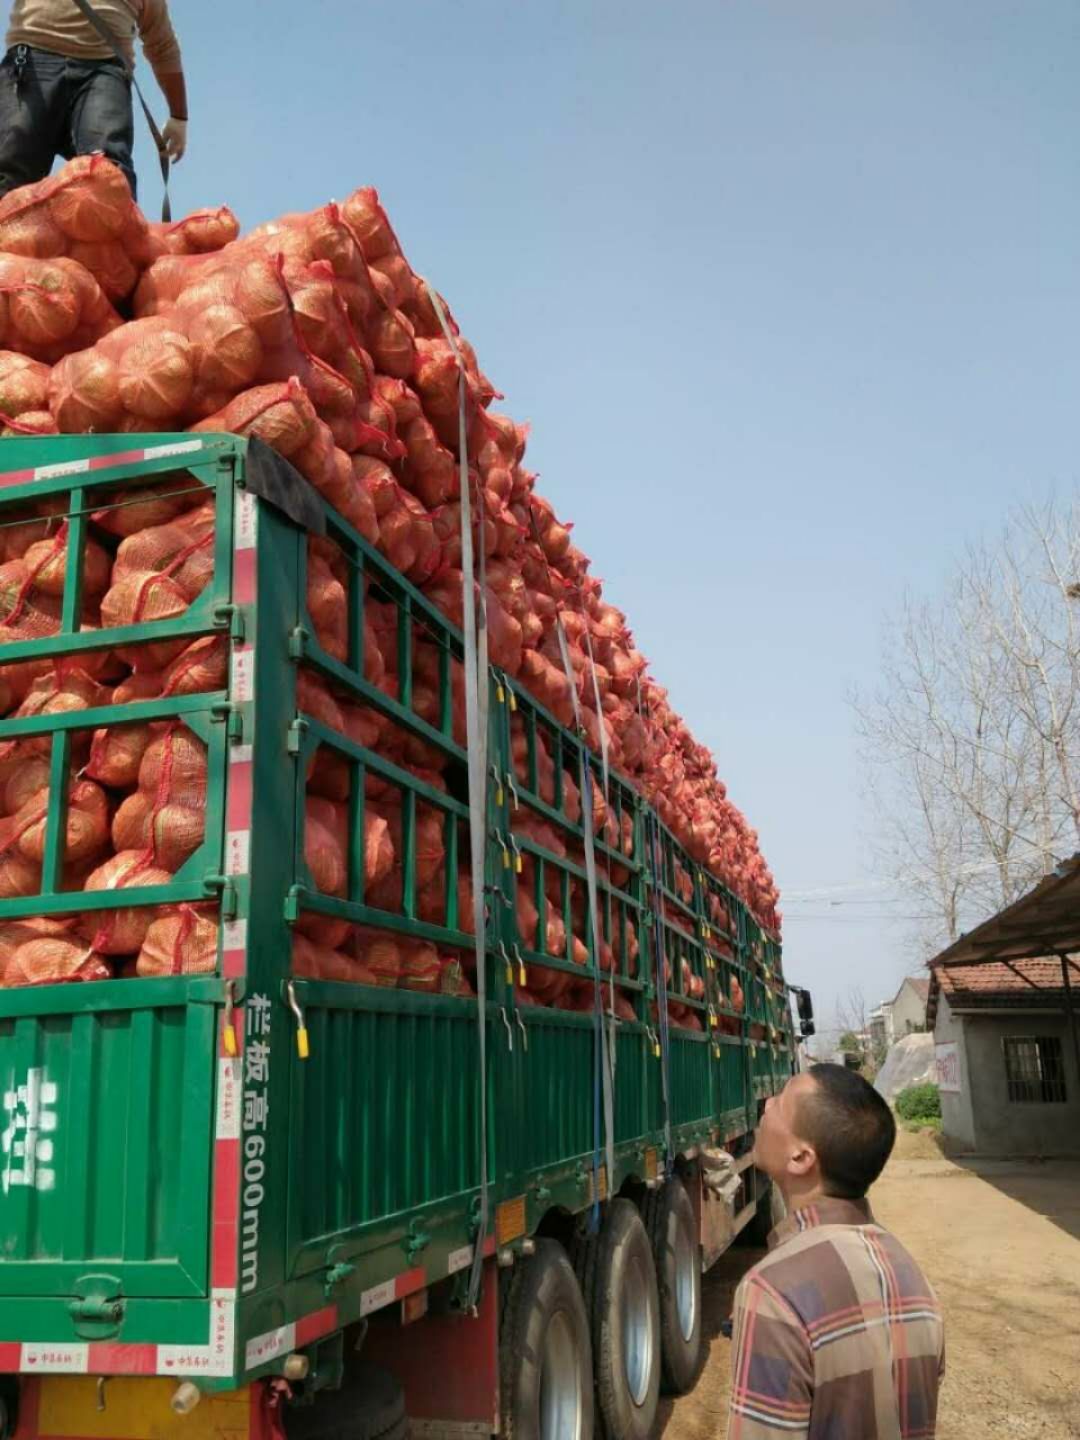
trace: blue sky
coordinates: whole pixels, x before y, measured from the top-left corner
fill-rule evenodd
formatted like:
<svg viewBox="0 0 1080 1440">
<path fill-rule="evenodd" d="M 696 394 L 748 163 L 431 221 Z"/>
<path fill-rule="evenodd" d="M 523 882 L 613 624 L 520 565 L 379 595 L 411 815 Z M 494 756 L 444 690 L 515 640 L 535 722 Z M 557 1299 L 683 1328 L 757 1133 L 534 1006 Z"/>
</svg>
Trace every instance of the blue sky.
<svg viewBox="0 0 1080 1440">
<path fill-rule="evenodd" d="M 246 225 L 377 184 L 414 266 L 445 292 L 512 414 L 533 424 L 529 462 L 636 630 L 638 642 L 699 737 L 713 746 L 732 795 L 756 825 L 787 900 L 786 973 L 813 988 L 823 1016 L 852 984 L 876 1002 L 917 962 L 902 913 L 873 883 L 848 692 L 874 682 L 882 621 L 904 592 L 936 588 L 967 540 L 994 533 L 1013 503 L 1076 485 L 1080 319 L 1077 261 L 1080 9 L 1073 0 L 785 0 L 688 0 L 648 5 L 630 0 L 368 0 L 176 1 L 191 94 L 190 151 L 174 177 L 177 209 L 229 201 Z M 143 200 L 152 212 L 160 191 L 146 145 L 141 145 Z M 824 888 L 843 906 L 796 898 Z"/>
</svg>

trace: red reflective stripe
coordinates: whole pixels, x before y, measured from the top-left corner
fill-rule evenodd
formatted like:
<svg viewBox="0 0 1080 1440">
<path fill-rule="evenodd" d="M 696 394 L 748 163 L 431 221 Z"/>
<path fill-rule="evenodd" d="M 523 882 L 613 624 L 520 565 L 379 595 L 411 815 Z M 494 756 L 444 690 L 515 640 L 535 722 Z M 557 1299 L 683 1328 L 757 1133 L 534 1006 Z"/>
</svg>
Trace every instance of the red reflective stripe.
<svg viewBox="0 0 1080 1440">
<path fill-rule="evenodd" d="M 21 1368 L 21 1344 L 17 1342 L 5 1342 L 0 1344 L 0 1372 L 15 1372 Z"/>
<path fill-rule="evenodd" d="M 295 1345 L 298 1349 L 314 1340 L 331 1333 L 339 1327 L 337 1305 L 331 1305 L 299 1319 L 295 1323 Z"/>
<path fill-rule="evenodd" d="M 212 1216 L 212 1262 L 211 1285 L 213 1289 L 236 1289 L 238 1277 L 238 1229 L 240 1174 L 240 1141 L 235 1138 L 215 1141 Z"/>
<path fill-rule="evenodd" d="M 88 1353 L 88 1373 L 97 1375 L 104 1374 L 127 1375 L 154 1375 L 157 1369 L 157 1347 L 153 1344 L 124 1344 L 90 1343 Z"/>
<path fill-rule="evenodd" d="M 399 1299 L 418 1290 L 425 1288 L 427 1284 L 427 1277 L 426 1270 L 422 1267 L 418 1267 L 402 1273 L 395 1278 L 395 1298 Z"/>
<path fill-rule="evenodd" d="M 227 812 L 227 828 L 233 832 L 250 829 L 253 789 L 253 765 L 246 761 L 241 763 L 234 763 L 229 766 L 228 777 Z"/>
<path fill-rule="evenodd" d="M 253 604 L 256 597 L 256 554 L 253 548 L 234 550 L 233 597 L 236 604 Z"/>
<path fill-rule="evenodd" d="M 116 466 L 145 462 L 148 452 L 144 449 L 105 455 L 93 456 L 89 458 L 89 470 L 97 470 L 109 468 Z"/>
</svg>

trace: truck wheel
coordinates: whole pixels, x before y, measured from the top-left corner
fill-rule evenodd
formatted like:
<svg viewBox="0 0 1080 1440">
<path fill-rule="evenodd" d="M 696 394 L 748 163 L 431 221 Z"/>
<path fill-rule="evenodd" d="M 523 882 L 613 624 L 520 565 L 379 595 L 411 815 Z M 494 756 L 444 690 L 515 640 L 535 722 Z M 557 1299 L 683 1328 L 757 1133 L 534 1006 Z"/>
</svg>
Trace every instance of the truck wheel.
<svg viewBox="0 0 1080 1440">
<path fill-rule="evenodd" d="M 605 1434 L 613 1440 L 650 1440 L 657 1413 L 660 1379 L 660 1325 L 656 1270 L 651 1244 L 638 1210 L 631 1201 L 621 1198 L 611 1201 L 600 1235 L 579 1241 L 574 1255 L 579 1272 L 584 1278 L 586 1306 L 591 1318 L 597 1403 Z"/>
<path fill-rule="evenodd" d="M 387 1372 L 365 1363 L 351 1371 L 340 1390 L 319 1392 L 310 1406 L 285 1407 L 283 1418 L 287 1440 L 406 1440 L 409 1430 L 401 1387 Z"/>
<path fill-rule="evenodd" d="M 594 1422 L 591 1347 L 586 1310 L 575 1274 L 561 1245 L 550 1239 L 537 1239 L 535 1254 L 514 1266 L 500 1321 L 500 1379 L 502 1431 L 505 1440 L 592 1440 Z"/>
<path fill-rule="evenodd" d="M 661 1189 L 645 1196 L 644 1217 L 651 1240 L 657 1273 L 663 1386 L 668 1393 L 682 1394 L 690 1390 L 697 1380 L 702 1356 L 701 1255 L 693 1206 L 685 1187 L 679 1177 L 672 1177 Z"/>
</svg>

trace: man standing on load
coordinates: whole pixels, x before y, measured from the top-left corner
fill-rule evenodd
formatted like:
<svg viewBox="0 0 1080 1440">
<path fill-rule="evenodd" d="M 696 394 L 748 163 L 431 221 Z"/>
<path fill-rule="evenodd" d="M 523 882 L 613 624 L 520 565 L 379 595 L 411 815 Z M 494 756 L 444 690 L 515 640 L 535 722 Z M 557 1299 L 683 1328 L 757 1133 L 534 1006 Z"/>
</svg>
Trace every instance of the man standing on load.
<svg viewBox="0 0 1080 1440">
<path fill-rule="evenodd" d="M 48 176 L 57 154 L 66 159 L 100 150 L 125 173 L 134 195 L 137 183 L 131 156 L 134 136 L 131 77 L 136 33 L 168 105 L 169 119 L 162 133 L 170 161 L 181 160 L 186 146 L 187 98 L 179 45 L 170 20 L 167 0 L 88 0 L 116 42 L 112 48 L 84 12 L 79 0 L 13 0 L 6 54 L 0 65 L 0 194 Z"/>
</svg>

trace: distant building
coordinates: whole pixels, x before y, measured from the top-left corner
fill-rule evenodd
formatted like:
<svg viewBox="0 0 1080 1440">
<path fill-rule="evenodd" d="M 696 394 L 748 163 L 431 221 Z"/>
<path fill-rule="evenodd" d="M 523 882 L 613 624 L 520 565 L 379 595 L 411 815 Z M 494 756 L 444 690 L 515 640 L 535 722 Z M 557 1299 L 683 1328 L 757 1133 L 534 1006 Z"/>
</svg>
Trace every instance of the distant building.
<svg viewBox="0 0 1080 1440">
<path fill-rule="evenodd" d="M 1080 853 L 1060 863 L 1026 894 L 949 945 L 932 962 L 927 1014 L 935 1038 L 935 1069 L 941 1095 L 943 1133 L 953 1149 L 985 1155 L 1080 1156 L 1080 934 Z"/>
<path fill-rule="evenodd" d="M 887 1051 L 893 1043 L 893 1031 L 892 1002 L 882 1002 L 870 1015 L 868 1023 L 868 1031 L 871 1042 L 873 1048 L 882 1051 Z"/>
<path fill-rule="evenodd" d="M 930 984 L 928 977 L 909 977 L 905 978 L 890 1006 L 892 1036 L 890 1044 L 909 1034 L 923 1032 L 927 1027 L 927 1007 Z"/>
<path fill-rule="evenodd" d="M 879 1005 L 870 1015 L 868 1025 L 869 1038 L 873 1048 L 886 1051 L 906 1035 L 925 1031 L 927 1022 L 926 1009 L 930 982 L 925 977 L 906 977 L 894 998 Z"/>
</svg>

